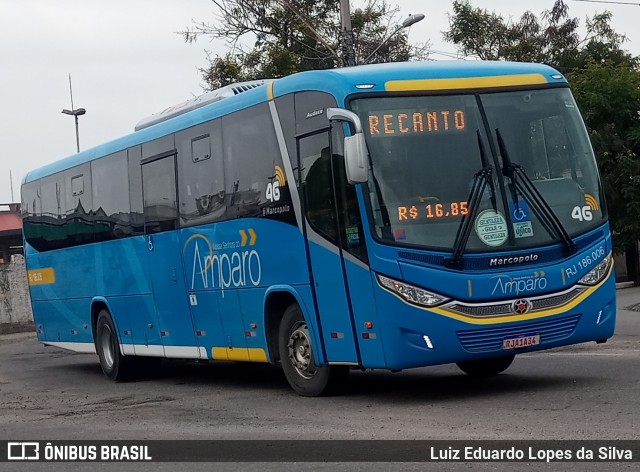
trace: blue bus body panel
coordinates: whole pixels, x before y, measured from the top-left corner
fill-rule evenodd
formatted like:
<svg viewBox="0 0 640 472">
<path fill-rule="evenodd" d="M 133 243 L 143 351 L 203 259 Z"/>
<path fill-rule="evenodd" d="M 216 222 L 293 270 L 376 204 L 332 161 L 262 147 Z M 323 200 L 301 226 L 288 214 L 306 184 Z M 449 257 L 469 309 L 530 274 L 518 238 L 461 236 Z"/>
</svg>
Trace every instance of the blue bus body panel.
<svg viewBox="0 0 640 472">
<path fill-rule="evenodd" d="M 381 326 L 380 333 L 384 340 L 385 365 L 363 365 L 370 368 L 381 367 L 396 369 L 468 360 L 484 356 L 488 357 L 532 351 L 589 341 L 604 340 L 612 336 L 615 325 L 615 278 L 611 267 L 608 277 L 596 287 L 587 288 L 579 303 L 568 303 L 564 306 L 520 316 L 493 317 L 489 320 L 450 314 L 441 308 L 430 309 L 409 304 L 396 295 L 381 287 L 372 272 L 371 278 Z M 475 303 L 533 297 L 568 290 L 611 252 L 611 235 L 606 231 L 607 236 L 599 239 L 570 258 L 545 265 L 535 264 L 525 268 L 507 269 L 463 274 L 431 267 L 402 263 L 397 263 L 399 269 L 392 276 L 398 279 L 459 300 Z M 503 350 L 501 341 L 506 337 L 532 335 L 540 335 L 540 344 L 523 349 Z M 386 270 L 393 266 L 389 256 L 378 265 Z M 381 246 L 382 253 L 390 248 Z M 373 266 L 381 261 L 372 260 Z M 596 233 L 604 233 L 600 228 Z"/>
<path fill-rule="evenodd" d="M 314 281 L 318 310 L 321 315 L 321 324 L 327 361 L 358 364 L 357 343 L 352 325 L 349 306 L 345 288 L 345 281 L 343 276 L 341 258 L 339 254 L 320 245 L 310 241 L 309 245 L 310 259 L 314 277 Z"/>
<path fill-rule="evenodd" d="M 379 329 L 382 325 L 379 309 L 375 304 L 373 278 L 369 269 L 360 264 L 347 259 L 345 264 L 355 321 L 357 341 L 359 345 L 362 365 L 386 365 L 383 340 L 386 334 Z M 373 328 L 367 328 L 365 323 L 371 323 Z"/>
<path fill-rule="evenodd" d="M 192 300 L 190 308 L 192 318 L 199 345 L 207 348 L 207 356 L 211 357 L 211 347 L 216 346 L 226 346 L 226 337 L 223 329 L 221 313 L 218 303 L 218 291 L 201 291 L 197 293 L 190 291 L 190 296 Z"/>
<path fill-rule="evenodd" d="M 179 232 L 171 231 L 147 236 L 147 250 L 153 293 L 160 332 L 164 346 L 182 346 L 193 347 L 197 345 L 185 287 L 180 240 Z"/>
<path fill-rule="evenodd" d="M 469 271 L 462 274 L 456 271 L 438 269 L 437 276 L 425 266 L 403 260 L 398 263 L 402 280 L 408 283 L 420 286 L 457 300 L 470 301 L 487 301 L 531 296 L 564 290 L 573 285 L 591 270 L 609 254 L 612 248 L 610 240 L 603 238 L 587 247 L 579 253 L 559 263 L 557 261 L 523 266 L 505 267 L 501 269 Z M 514 252 L 508 255 L 538 253 L 534 251 Z M 502 257 L 497 255 L 492 257 Z"/>
<path fill-rule="evenodd" d="M 365 367 L 399 369 L 471 360 L 480 358 L 522 353 L 596 340 L 605 340 L 613 335 L 615 324 L 615 278 L 610 274 L 606 281 L 584 301 L 573 308 L 557 314 L 524 321 L 499 323 L 488 325 L 478 325 L 443 316 L 432 311 L 409 305 L 394 295 L 378 286 L 375 291 L 376 303 L 380 312 L 381 324 L 380 332 L 384 334 L 386 365 L 365 365 Z M 503 349 L 503 338 L 535 334 L 540 336 L 540 345 L 510 350 Z"/>
<path fill-rule="evenodd" d="M 297 227 L 263 219 L 241 219 L 181 230 L 181 247 L 184 263 L 184 278 L 196 332 L 200 331 L 199 342 L 212 357 L 212 347 L 238 349 L 261 349 L 268 353 L 264 327 L 264 301 L 267 288 L 284 283 L 296 286 L 309 285 L 309 275 L 304 254 L 304 241 L 302 235 Z"/>
</svg>

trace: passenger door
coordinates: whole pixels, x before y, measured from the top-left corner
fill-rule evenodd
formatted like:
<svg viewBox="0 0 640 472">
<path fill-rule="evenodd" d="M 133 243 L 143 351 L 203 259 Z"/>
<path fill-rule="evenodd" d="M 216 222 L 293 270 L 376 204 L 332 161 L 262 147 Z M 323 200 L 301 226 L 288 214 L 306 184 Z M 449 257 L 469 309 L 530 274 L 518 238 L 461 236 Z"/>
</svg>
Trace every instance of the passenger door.
<svg viewBox="0 0 640 472">
<path fill-rule="evenodd" d="M 142 160 L 142 171 L 145 231 L 151 280 L 161 337 L 166 357 L 189 358 L 200 357 L 189 307 L 183 272 L 180 237 L 178 231 L 178 200 L 176 188 L 176 151 L 170 151 Z"/>
<path fill-rule="evenodd" d="M 342 232 L 339 224 L 335 183 L 334 160 L 342 157 L 333 155 L 330 128 L 326 128 L 308 133 L 297 137 L 297 155 L 298 179 L 301 184 L 302 205 L 306 217 L 303 229 L 305 233 L 308 255 L 311 265 L 312 289 L 315 293 L 317 320 L 324 342 L 326 360 L 332 362 L 360 364 L 360 357 L 350 297 L 345 277 L 345 264 L 341 247 Z"/>
</svg>

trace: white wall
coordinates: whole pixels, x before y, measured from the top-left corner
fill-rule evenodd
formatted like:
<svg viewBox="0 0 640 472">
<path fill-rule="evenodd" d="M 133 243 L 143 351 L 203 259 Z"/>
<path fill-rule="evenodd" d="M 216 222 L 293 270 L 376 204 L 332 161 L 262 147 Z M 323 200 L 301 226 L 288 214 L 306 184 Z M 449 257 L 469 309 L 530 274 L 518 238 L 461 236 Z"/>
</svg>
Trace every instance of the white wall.
<svg viewBox="0 0 640 472">
<path fill-rule="evenodd" d="M 10 264 L 0 264 L 0 324 L 5 324 L 32 323 L 33 320 L 28 289 L 24 259 L 21 255 L 12 256 L 12 260 Z"/>
</svg>

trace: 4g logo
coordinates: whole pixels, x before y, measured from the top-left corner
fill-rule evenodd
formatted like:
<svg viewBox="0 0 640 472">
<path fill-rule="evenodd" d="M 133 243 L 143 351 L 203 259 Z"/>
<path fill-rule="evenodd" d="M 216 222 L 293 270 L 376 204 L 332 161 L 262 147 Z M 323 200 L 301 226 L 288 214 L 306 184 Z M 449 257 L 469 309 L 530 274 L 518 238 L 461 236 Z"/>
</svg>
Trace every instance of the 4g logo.
<svg viewBox="0 0 640 472">
<path fill-rule="evenodd" d="M 575 206 L 571 213 L 572 218 L 581 221 L 592 221 L 593 217 L 593 211 L 599 211 L 599 206 L 597 200 L 591 195 L 585 193 L 585 199 L 586 205 L 582 206 Z"/>
<path fill-rule="evenodd" d="M 284 172 L 280 166 L 276 164 L 275 169 L 274 181 L 267 184 L 265 195 L 267 200 L 272 202 L 279 201 L 281 196 L 280 192 L 280 188 L 286 186 L 286 178 Z"/>
<path fill-rule="evenodd" d="M 588 205 L 580 207 L 581 206 L 575 206 L 572 211 L 571 215 L 573 219 L 580 221 L 591 221 L 593 218 L 592 209 Z"/>
</svg>

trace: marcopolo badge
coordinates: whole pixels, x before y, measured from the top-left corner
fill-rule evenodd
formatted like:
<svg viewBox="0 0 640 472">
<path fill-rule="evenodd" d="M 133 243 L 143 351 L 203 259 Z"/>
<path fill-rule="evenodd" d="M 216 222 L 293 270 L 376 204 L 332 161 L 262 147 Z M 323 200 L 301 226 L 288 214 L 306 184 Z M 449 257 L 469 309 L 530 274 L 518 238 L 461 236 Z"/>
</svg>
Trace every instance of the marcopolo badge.
<svg viewBox="0 0 640 472">
<path fill-rule="evenodd" d="M 508 239 L 507 223 L 503 215 L 499 212 L 492 209 L 483 210 L 476 218 L 475 223 L 475 231 L 481 241 L 488 246 L 494 247 L 502 245 Z"/>
</svg>

